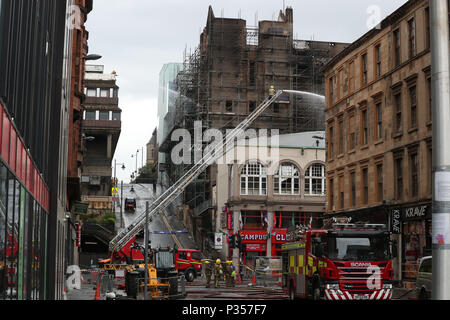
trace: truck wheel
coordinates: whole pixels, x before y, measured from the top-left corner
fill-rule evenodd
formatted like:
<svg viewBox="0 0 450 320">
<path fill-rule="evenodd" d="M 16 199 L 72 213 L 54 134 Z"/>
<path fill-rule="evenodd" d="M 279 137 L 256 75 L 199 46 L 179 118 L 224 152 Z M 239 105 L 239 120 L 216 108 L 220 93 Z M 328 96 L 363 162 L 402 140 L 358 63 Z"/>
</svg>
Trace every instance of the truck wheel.
<svg viewBox="0 0 450 320">
<path fill-rule="evenodd" d="M 425 289 L 423 289 L 420 291 L 419 298 L 418 296 L 419 300 L 426 300 L 430 299 L 428 297 L 427 291 L 426 293 Z"/>
<path fill-rule="evenodd" d="M 191 269 L 187 269 L 185 273 L 185 277 L 187 282 L 193 282 L 195 278 L 195 272 Z"/>
<path fill-rule="evenodd" d="M 313 296 L 313 300 L 319 300 L 321 299 L 321 295 L 320 286 L 318 282 L 315 282 L 313 289 L 313 294 L 312 292 Z"/>
<path fill-rule="evenodd" d="M 295 288 L 292 282 L 289 287 L 289 300 L 295 300 Z"/>
</svg>

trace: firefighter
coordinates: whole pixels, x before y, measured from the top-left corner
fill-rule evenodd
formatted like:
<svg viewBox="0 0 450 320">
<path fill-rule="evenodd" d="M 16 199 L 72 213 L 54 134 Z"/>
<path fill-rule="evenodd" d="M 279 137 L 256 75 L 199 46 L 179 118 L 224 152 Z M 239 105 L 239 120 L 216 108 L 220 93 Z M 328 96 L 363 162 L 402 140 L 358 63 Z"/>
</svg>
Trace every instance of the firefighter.
<svg viewBox="0 0 450 320">
<path fill-rule="evenodd" d="M 235 267 L 233 263 L 234 262 L 231 262 L 232 270 L 231 278 L 232 280 L 232 287 L 235 287 L 236 278 L 236 274 Z"/>
<path fill-rule="evenodd" d="M 219 283 L 220 281 L 220 277 L 222 276 L 223 272 L 221 264 L 221 260 L 217 258 L 216 263 L 214 266 L 214 284 L 215 288 L 217 288 L 221 285 Z"/>
<path fill-rule="evenodd" d="M 269 88 L 269 97 L 272 98 L 275 94 L 275 89 L 274 85 L 271 85 Z"/>
<path fill-rule="evenodd" d="M 225 277 L 226 287 L 228 288 L 232 287 L 232 276 L 233 270 L 232 265 L 232 261 L 228 261 L 226 262 L 225 273 Z"/>
<path fill-rule="evenodd" d="M 209 288 L 210 286 L 211 278 L 212 274 L 211 265 L 207 259 L 205 262 L 205 266 L 204 270 L 206 279 L 206 288 Z"/>
</svg>

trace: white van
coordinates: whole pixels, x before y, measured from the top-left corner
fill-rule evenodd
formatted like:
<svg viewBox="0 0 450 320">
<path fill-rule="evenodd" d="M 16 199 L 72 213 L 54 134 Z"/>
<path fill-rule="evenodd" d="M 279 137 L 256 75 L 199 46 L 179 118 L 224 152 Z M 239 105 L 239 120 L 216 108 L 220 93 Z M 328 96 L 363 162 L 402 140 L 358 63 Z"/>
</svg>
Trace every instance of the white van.
<svg viewBox="0 0 450 320">
<path fill-rule="evenodd" d="M 416 283 L 416 293 L 418 298 L 422 300 L 426 300 L 431 298 L 432 276 L 432 256 L 425 256 L 420 261 L 417 278 Z"/>
</svg>

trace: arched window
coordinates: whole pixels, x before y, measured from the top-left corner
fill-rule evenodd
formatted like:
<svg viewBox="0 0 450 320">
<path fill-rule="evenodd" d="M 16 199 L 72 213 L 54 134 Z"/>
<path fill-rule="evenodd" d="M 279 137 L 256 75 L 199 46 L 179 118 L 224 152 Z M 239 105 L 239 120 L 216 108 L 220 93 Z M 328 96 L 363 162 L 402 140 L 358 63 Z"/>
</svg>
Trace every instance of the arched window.
<svg viewBox="0 0 450 320">
<path fill-rule="evenodd" d="M 241 172 L 241 195 L 267 195 L 267 171 L 264 166 L 257 162 L 248 162 L 244 167 Z"/>
<path fill-rule="evenodd" d="M 299 195 L 300 193 L 299 181 L 300 181 L 299 171 L 297 167 L 290 163 L 282 163 L 279 167 L 277 171 L 274 176 L 274 193 L 282 195 Z"/>
<path fill-rule="evenodd" d="M 305 195 L 325 195 L 325 166 L 321 164 L 316 164 L 311 165 L 306 171 L 305 176 Z"/>
</svg>

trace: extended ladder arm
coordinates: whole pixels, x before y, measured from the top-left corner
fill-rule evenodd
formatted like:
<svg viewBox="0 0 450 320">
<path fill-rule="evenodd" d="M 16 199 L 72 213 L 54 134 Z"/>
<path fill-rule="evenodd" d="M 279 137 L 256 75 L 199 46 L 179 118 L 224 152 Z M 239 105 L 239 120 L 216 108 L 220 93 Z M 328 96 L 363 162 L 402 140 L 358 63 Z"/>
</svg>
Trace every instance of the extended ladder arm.
<svg viewBox="0 0 450 320">
<path fill-rule="evenodd" d="M 197 163 L 190 168 L 181 178 L 153 202 L 149 208 L 149 219 L 161 212 L 177 198 L 191 182 L 195 180 L 210 164 L 221 157 L 224 153 L 227 146 L 234 142 L 235 138 L 239 137 L 272 103 L 274 103 L 283 92 L 281 89 L 273 96 L 268 98 L 257 107 L 251 114 L 226 136 L 222 142 L 214 146 L 214 151 L 207 154 Z M 109 248 L 112 253 L 117 252 L 144 228 L 147 211 L 145 211 L 138 216 L 130 226 L 117 234 L 110 242 Z"/>
</svg>

